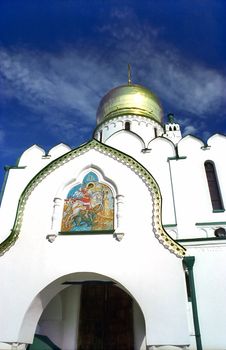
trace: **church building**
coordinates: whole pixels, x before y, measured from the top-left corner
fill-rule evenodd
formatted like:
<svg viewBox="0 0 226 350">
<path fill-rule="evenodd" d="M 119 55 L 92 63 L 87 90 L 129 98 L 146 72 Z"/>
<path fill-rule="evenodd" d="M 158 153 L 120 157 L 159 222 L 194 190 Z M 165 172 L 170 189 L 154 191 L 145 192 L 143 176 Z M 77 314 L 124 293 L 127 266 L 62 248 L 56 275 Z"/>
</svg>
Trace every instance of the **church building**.
<svg viewBox="0 0 226 350">
<path fill-rule="evenodd" d="M 58 144 L 48 152 L 36 145 L 32 146 L 23 153 L 15 166 L 6 168 L 6 173 L 0 211 L 0 350 L 46 350 L 50 349 L 76 350 L 226 350 L 226 219 L 225 215 L 226 195 L 226 163 L 223 158 L 226 153 L 226 137 L 219 134 L 212 135 L 206 143 L 191 135 L 182 136 L 180 127 L 171 113 L 164 125 L 162 107 L 158 98 L 144 86 L 133 84 L 129 78 L 127 84 L 112 89 L 101 99 L 97 112 L 97 125 L 91 140 L 74 149 L 64 144 Z"/>
</svg>

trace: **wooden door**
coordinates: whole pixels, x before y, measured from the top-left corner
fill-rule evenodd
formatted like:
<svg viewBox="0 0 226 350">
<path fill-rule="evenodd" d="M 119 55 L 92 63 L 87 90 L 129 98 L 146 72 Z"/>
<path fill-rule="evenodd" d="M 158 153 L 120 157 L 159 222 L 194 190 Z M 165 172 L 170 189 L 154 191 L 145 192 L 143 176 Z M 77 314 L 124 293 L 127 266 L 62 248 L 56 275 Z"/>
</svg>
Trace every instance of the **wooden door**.
<svg viewBox="0 0 226 350">
<path fill-rule="evenodd" d="M 84 284 L 82 288 L 81 303 L 80 313 L 79 332 L 78 350 L 133 350 L 133 323 L 132 300 L 130 296 L 115 285 L 107 283 L 96 283 L 94 284 Z"/>
</svg>

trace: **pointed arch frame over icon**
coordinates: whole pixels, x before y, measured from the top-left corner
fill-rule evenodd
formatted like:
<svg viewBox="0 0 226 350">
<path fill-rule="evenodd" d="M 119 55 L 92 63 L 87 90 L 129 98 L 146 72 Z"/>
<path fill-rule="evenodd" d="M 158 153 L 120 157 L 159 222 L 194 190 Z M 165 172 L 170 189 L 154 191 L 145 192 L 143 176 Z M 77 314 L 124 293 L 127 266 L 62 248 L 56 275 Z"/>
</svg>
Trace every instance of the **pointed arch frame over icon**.
<svg viewBox="0 0 226 350">
<path fill-rule="evenodd" d="M 140 177 L 147 187 L 152 197 L 154 209 L 152 216 L 153 220 L 153 232 L 155 236 L 163 246 L 178 257 L 182 258 L 186 254 L 186 249 L 167 234 L 163 227 L 161 220 L 161 206 L 162 202 L 160 190 L 158 184 L 150 173 L 145 167 L 132 157 L 122 152 L 107 145 L 103 144 L 93 138 L 91 141 L 77 148 L 72 150 L 58 158 L 54 160 L 39 172 L 28 184 L 22 193 L 19 200 L 17 210 L 13 227 L 9 235 L 0 245 L 0 255 L 2 255 L 14 245 L 20 233 L 23 220 L 23 216 L 27 201 L 34 189 L 51 173 L 64 164 L 81 155 L 87 152 L 91 149 L 93 149 L 112 158 L 128 167 Z"/>
</svg>

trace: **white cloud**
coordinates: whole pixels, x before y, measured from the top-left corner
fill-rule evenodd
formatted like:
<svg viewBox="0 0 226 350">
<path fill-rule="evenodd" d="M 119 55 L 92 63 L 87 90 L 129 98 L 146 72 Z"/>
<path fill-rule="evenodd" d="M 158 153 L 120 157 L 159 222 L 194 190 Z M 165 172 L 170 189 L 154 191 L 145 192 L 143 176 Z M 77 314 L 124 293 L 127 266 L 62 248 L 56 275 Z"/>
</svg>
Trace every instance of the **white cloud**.
<svg viewBox="0 0 226 350">
<path fill-rule="evenodd" d="M 185 57 L 175 48 L 164 42 L 159 39 L 159 33 L 165 30 L 162 28 L 153 29 L 149 24 L 142 25 L 133 18 L 133 27 L 123 27 L 123 31 L 119 25 L 105 27 L 105 30 L 109 32 L 117 41 L 117 61 L 125 62 L 125 60 L 129 58 L 135 67 L 141 82 L 157 92 L 161 99 L 180 110 L 197 115 L 198 117 L 202 117 L 206 114 L 216 113 L 225 103 L 226 77 L 220 72 L 216 70 L 208 68 L 204 63 L 191 61 Z"/>
<path fill-rule="evenodd" d="M 226 79 L 217 72 L 206 68 L 200 65 L 191 63 L 189 67 L 182 61 L 178 64 L 173 63 L 178 61 L 178 56 L 170 57 L 171 61 L 168 63 L 166 57 L 160 55 L 156 66 L 155 75 L 156 86 L 162 91 L 162 97 L 181 110 L 183 110 L 187 113 L 191 113 L 199 116 L 200 117 L 205 116 L 205 114 L 216 113 L 222 106 L 225 101 L 224 91 L 226 91 Z M 165 79 L 160 79 L 162 74 Z"/>
<path fill-rule="evenodd" d="M 164 28 L 153 28 L 148 24 L 139 23 L 135 14 L 125 8 L 124 12 L 114 11 L 112 15 L 114 20 L 109 26 L 104 26 L 98 30 L 107 37 L 108 47 L 103 44 L 101 51 L 93 46 L 79 48 L 65 47 L 64 51 L 56 53 L 39 52 L 26 49 L 8 49 L 0 48 L 0 82 L 4 88 L 0 93 L 2 98 L 16 98 L 19 102 L 42 116 L 43 120 L 53 131 L 61 128 L 62 133 L 69 134 L 71 129 L 79 127 L 81 123 L 87 125 L 94 122 L 97 107 L 101 97 L 111 88 L 126 82 L 126 63 L 132 63 L 132 79 L 141 83 L 153 90 L 167 104 L 174 106 L 176 110 L 183 111 L 186 116 L 190 114 L 195 115 L 197 119 L 201 119 L 208 115 L 218 112 L 225 103 L 226 77 L 198 62 L 191 62 L 178 51 L 164 42 L 159 40 L 159 33 L 164 31 Z M 125 18 L 131 17 L 132 26 L 125 25 Z M 191 127 L 185 127 L 192 132 Z M 134 74 L 138 79 L 133 79 Z"/>
<path fill-rule="evenodd" d="M 197 132 L 197 129 L 192 125 L 187 125 L 184 129 L 184 135 L 191 134 L 193 134 Z"/>
<path fill-rule="evenodd" d="M 89 118 L 92 117 L 93 106 L 96 96 L 88 81 L 87 72 L 83 70 L 84 64 L 84 58 L 77 56 L 76 52 L 68 52 L 68 56 L 60 57 L 55 57 L 54 55 L 46 53 L 40 53 L 23 50 L 19 51 L 12 51 L 0 50 L 1 70 L 1 76 L 4 81 L 5 91 L 5 95 L 12 96 L 16 98 L 23 104 L 35 109 L 39 109 L 45 111 L 49 108 L 79 110 L 84 111 Z M 91 73 L 91 68 L 87 71 Z"/>
<path fill-rule="evenodd" d="M 2 86 L 0 97 L 7 99 L 14 98 L 22 105 L 30 109 L 31 113 L 35 113 L 40 116 L 40 120 L 54 133 L 59 133 L 68 140 L 72 140 L 76 131 L 79 136 L 79 129 L 94 122 L 98 104 L 103 93 L 101 90 L 106 84 L 105 92 L 109 89 L 107 83 L 110 82 L 113 75 L 113 67 L 108 67 L 105 65 L 104 71 L 100 66 L 97 58 L 90 59 L 89 55 L 79 54 L 76 50 L 69 48 L 63 53 L 56 55 L 56 54 L 36 52 L 27 50 L 7 50 L 2 48 L 0 51 L 0 83 Z"/>
</svg>

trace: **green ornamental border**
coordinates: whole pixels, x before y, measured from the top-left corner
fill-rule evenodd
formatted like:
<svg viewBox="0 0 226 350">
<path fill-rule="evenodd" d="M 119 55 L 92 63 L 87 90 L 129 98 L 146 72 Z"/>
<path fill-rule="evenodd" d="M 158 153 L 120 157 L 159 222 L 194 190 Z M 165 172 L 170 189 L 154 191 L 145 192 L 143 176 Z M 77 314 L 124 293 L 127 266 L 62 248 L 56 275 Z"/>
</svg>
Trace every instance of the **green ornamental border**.
<svg viewBox="0 0 226 350">
<path fill-rule="evenodd" d="M 27 185 L 21 195 L 19 200 L 14 224 L 10 234 L 0 245 L 0 255 L 2 255 L 14 245 L 19 235 L 22 223 L 25 206 L 28 199 L 33 190 L 51 173 L 62 165 L 92 149 L 94 149 L 116 160 L 130 168 L 133 171 L 143 180 L 152 196 L 153 200 L 153 229 L 156 237 L 162 245 L 177 256 L 181 258 L 185 255 L 186 249 L 170 237 L 164 229 L 161 220 L 161 210 L 162 200 L 160 190 L 157 183 L 146 168 L 133 158 L 122 152 L 109 146 L 105 145 L 94 139 L 92 140 L 75 149 L 74 149 L 54 160 L 41 170 Z"/>
</svg>

